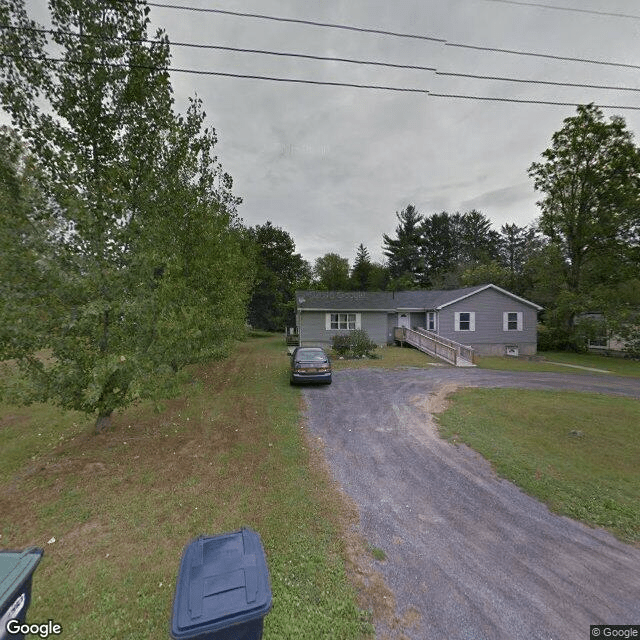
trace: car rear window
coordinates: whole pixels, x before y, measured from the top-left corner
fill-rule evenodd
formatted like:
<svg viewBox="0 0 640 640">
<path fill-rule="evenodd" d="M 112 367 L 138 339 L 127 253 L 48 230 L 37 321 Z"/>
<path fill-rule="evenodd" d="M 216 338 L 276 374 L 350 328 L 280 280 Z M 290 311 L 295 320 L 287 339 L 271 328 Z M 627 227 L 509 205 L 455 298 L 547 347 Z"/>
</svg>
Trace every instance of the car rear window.
<svg viewBox="0 0 640 640">
<path fill-rule="evenodd" d="M 297 351 L 296 356 L 296 360 L 301 361 L 326 361 L 326 355 L 323 351 L 317 350 L 302 349 Z"/>
</svg>

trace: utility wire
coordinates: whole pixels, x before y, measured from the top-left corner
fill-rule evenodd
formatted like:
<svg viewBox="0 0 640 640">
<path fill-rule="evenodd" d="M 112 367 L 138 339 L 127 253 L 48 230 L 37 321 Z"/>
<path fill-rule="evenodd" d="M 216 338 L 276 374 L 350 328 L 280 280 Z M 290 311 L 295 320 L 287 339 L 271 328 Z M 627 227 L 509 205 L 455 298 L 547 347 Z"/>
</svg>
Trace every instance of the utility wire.
<svg viewBox="0 0 640 640">
<path fill-rule="evenodd" d="M 443 71 L 438 70 L 434 67 L 388 63 L 378 61 L 362 60 L 287 52 L 283 52 L 205 44 L 178 42 L 168 42 L 173 46 L 189 47 L 266 55 L 280 56 L 327 61 L 335 61 L 365 65 L 371 65 L 394 68 L 435 72 L 436 75 L 494 81 L 551 86 L 635 92 L 640 92 L 640 88 L 633 87 L 541 80 L 519 78 Z M 0 29 L 20 29 L 50 34 L 67 35 L 82 38 L 97 39 L 103 41 L 123 41 L 141 43 L 159 43 L 160 40 L 142 39 L 117 38 L 95 35 L 83 34 L 28 27 L 17 27 L 6 25 L 0 25 Z"/>
<path fill-rule="evenodd" d="M 635 92 L 640 92 L 640 87 L 627 87 L 580 83 L 575 83 L 552 81 L 528 79 L 509 77 L 481 75 L 463 73 L 447 72 L 436 70 L 435 75 L 496 81 L 503 81 L 517 83 L 542 85 L 563 87 L 584 88 L 606 90 L 613 90 Z"/>
<path fill-rule="evenodd" d="M 570 57 L 532 52 L 474 45 L 459 43 L 446 42 L 444 46 L 470 49 L 491 52 L 502 53 L 514 55 L 526 56 L 543 58 L 564 61 L 578 62 L 592 64 L 618 67 L 634 69 L 640 69 L 640 65 L 590 59 L 586 58 Z"/>
<path fill-rule="evenodd" d="M 197 12 L 213 13 L 241 17 L 246 17 L 283 22 L 302 24 L 323 27 L 335 28 L 407 38 L 414 38 L 436 42 L 447 46 L 514 55 L 538 57 L 565 61 L 585 63 L 618 67 L 636 69 L 640 69 L 640 65 L 590 59 L 547 54 L 542 53 L 474 45 L 462 43 L 451 43 L 445 39 L 428 36 L 371 29 L 339 24 L 323 23 L 314 21 L 280 17 L 262 14 L 244 13 L 225 10 L 152 2 L 145 2 L 149 6 Z"/>
<path fill-rule="evenodd" d="M 337 86 L 398 92 L 418 93 L 435 97 L 511 103 L 578 107 L 585 103 L 494 97 L 431 92 L 427 89 L 377 85 L 369 85 L 290 78 L 230 73 L 206 70 L 199 70 L 170 67 L 158 67 L 151 65 L 147 65 L 85 61 L 69 61 L 59 58 L 4 54 L 0 54 L 0 58 L 6 57 L 22 59 L 33 59 L 45 62 L 72 64 L 82 66 L 89 66 L 119 68 L 142 69 L 153 71 L 167 71 L 212 76 L 261 80 L 289 83 L 298 83 L 314 85 Z M 599 104 L 595 106 L 605 109 L 626 110 L 633 110 L 640 111 L 640 106 L 622 105 L 603 105 Z"/>
<path fill-rule="evenodd" d="M 561 6 L 557 6 L 539 3 L 514 0 L 484 0 L 486 1 L 507 4 L 525 6 L 542 8 L 568 12 L 576 12 L 595 15 L 640 20 L 640 15 L 635 14 L 630 14 L 609 12 Z"/>
<path fill-rule="evenodd" d="M 168 44 L 172 46 L 201 49 L 218 50 L 247 53 L 328 61 L 333 61 L 356 64 L 435 72 L 437 68 L 415 65 L 410 65 L 358 59 L 335 57 L 257 49 L 252 49 L 200 43 L 176 42 L 169 40 Z M 53 35 L 64 35 L 82 38 L 87 38 L 110 42 L 120 41 L 140 43 L 157 44 L 163 41 L 153 39 L 133 38 L 116 38 L 97 35 L 75 33 L 41 28 L 6 25 L 0 25 L 0 29 L 24 30 Z"/>
<path fill-rule="evenodd" d="M 161 67 L 150 65 L 133 64 L 67 60 L 59 58 L 4 54 L 0 54 L 0 58 L 5 57 L 21 59 L 29 59 L 57 63 L 99 67 L 139 69 L 154 71 L 165 71 L 210 76 L 216 76 L 251 79 L 269 80 L 273 81 L 319 85 L 339 86 L 368 89 L 429 94 L 428 89 L 348 83 L 311 80 L 258 75 L 240 74 L 206 70 L 201 70 L 173 67 Z"/>
<path fill-rule="evenodd" d="M 341 24 L 320 22 L 308 20 L 278 17 L 260 14 L 237 12 L 226 10 L 177 5 L 152 2 L 145 3 L 150 6 L 199 12 L 213 13 L 241 17 L 248 17 L 283 22 L 302 24 L 306 25 L 378 34 L 396 37 L 424 40 L 440 43 L 444 43 L 445 39 L 415 34 L 412 34 L 388 31 L 369 28 L 364 28 Z"/>
</svg>

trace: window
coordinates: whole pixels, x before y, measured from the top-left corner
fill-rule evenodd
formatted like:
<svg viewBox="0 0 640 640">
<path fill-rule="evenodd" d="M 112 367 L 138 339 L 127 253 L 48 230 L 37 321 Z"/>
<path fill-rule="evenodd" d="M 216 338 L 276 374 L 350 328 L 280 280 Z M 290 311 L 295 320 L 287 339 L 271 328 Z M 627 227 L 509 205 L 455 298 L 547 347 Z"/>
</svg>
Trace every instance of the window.
<svg viewBox="0 0 640 640">
<path fill-rule="evenodd" d="M 327 315 L 327 329 L 336 330 L 354 330 L 359 328 L 359 318 L 360 314 L 352 313 L 332 313 Z"/>
<path fill-rule="evenodd" d="M 427 329 L 430 331 L 436 331 L 436 316 L 435 312 L 428 312 L 427 315 Z"/>
<path fill-rule="evenodd" d="M 456 331 L 475 331 L 475 312 L 455 312 L 454 321 L 455 324 L 454 329 Z"/>
<path fill-rule="evenodd" d="M 503 331 L 522 331 L 523 327 L 522 312 L 503 312 Z"/>
</svg>

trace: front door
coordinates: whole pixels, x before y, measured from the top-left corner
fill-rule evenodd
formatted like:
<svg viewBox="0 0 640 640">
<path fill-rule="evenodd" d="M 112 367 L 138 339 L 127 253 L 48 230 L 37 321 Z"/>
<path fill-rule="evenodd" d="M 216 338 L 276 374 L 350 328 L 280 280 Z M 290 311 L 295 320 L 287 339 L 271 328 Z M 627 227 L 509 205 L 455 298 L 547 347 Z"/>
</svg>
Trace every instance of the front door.
<svg viewBox="0 0 640 640">
<path fill-rule="evenodd" d="M 399 312 L 398 317 L 398 325 L 399 327 L 410 328 L 410 323 L 409 314 L 404 313 L 400 314 Z"/>
</svg>

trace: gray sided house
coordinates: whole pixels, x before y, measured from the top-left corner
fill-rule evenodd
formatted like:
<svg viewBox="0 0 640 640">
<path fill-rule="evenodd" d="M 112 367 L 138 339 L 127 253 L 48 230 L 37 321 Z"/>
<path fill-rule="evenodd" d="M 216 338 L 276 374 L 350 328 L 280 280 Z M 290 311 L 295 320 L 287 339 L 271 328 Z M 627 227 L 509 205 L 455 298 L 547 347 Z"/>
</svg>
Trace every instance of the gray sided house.
<svg viewBox="0 0 640 640">
<path fill-rule="evenodd" d="M 491 284 L 453 290 L 441 291 L 434 290 L 379 292 L 296 291 L 296 320 L 301 345 L 330 346 L 332 337 L 356 329 L 364 329 L 375 343 L 381 346 L 394 343 L 394 327 L 420 328 L 436 336 L 440 336 L 471 347 L 480 355 L 503 355 L 507 354 L 534 355 L 537 349 L 537 315 L 542 307 Z"/>
</svg>

